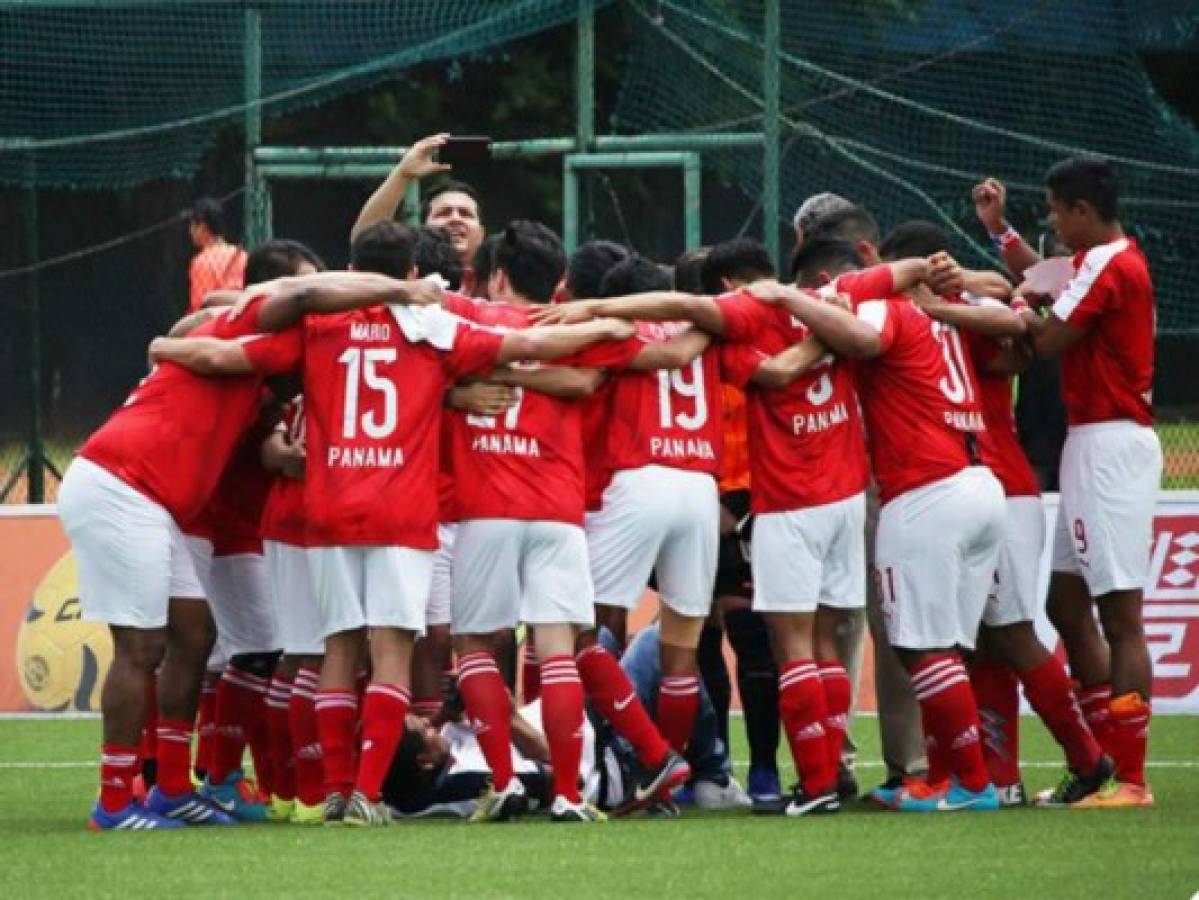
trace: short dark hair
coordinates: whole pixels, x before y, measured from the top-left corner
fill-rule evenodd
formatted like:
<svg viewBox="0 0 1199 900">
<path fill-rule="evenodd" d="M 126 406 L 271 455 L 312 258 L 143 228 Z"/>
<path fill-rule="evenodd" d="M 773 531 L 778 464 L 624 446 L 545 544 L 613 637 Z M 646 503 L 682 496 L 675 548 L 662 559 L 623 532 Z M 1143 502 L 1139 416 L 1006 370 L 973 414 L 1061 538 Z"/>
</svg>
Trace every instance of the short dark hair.
<svg viewBox="0 0 1199 900">
<path fill-rule="evenodd" d="M 285 239 L 273 239 L 262 244 L 248 255 L 244 274 L 244 285 L 248 286 L 295 274 L 301 264 L 307 262 L 319 271 L 323 271 L 327 267 L 317 254 L 305 245 L 297 241 Z"/>
<path fill-rule="evenodd" d="M 815 238 L 804 241 L 794 252 L 791 259 L 791 276 L 794 283 L 801 287 L 819 287 L 821 273 L 834 277 L 845 272 L 863 268 L 864 262 L 854 243 L 828 238 Z"/>
<path fill-rule="evenodd" d="M 603 278 L 612 267 L 629 257 L 630 251 L 625 247 L 615 242 L 607 240 L 591 240 L 582 244 L 571 254 L 566 267 L 566 285 L 572 297 L 576 299 L 598 298 Z"/>
<path fill-rule="evenodd" d="M 488 235 L 479 245 L 476 250 L 472 262 L 472 270 L 476 292 L 481 290 L 485 292 L 487 282 L 493 269 L 494 255 L 495 249 L 500 239 L 500 235 Z"/>
<path fill-rule="evenodd" d="M 702 270 L 704 262 L 711 251 L 709 247 L 702 247 L 697 249 L 686 251 L 677 258 L 674 265 L 673 280 L 675 289 L 686 293 L 699 294 L 703 293 Z"/>
<path fill-rule="evenodd" d="M 224 238 L 227 234 L 225 221 L 221 205 L 216 199 L 209 197 L 201 197 L 194 202 L 188 217 L 190 222 L 198 222 L 204 224 L 212 234 Z"/>
<path fill-rule="evenodd" d="M 565 269 L 566 259 L 562 244 L 557 234 L 542 223 L 530 220 L 514 220 L 508 224 L 500 235 L 493 256 L 493 271 L 503 271 L 515 292 L 534 303 L 549 303 Z"/>
<path fill-rule="evenodd" d="M 1059 162 L 1050 168 L 1046 176 L 1046 185 L 1055 198 L 1062 202 L 1072 206 L 1080 202 L 1085 202 L 1092 206 L 1103 221 L 1108 222 L 1115 220 L 1118 214 L 1119 185 L 1116 172 L 1108 162 L 1097 158 L 1073 157 Z"/>
<path fill-rule="evenodd" d="M 466 194 L 474 201 L 477 209 L 481 208 L 480 198 L 476 190 L 470 185 L 462 181 L 454 180 L 448 180 L 439 183 L 430 189 L 425 195 L 421 209 L 421 222 L 427 221 L 430 213 L 433 200 L 442 194 L 454 192 Z"/>
<path fill-rule="evenodd" d="M 674 284 L 670 274 L 665 268 L 642 256 L 635 254 L 621 261 L 609 269 L 602 282 L 598 296 L 602 298 L 607 298 L 658 291 L 670 291 Z"/>
<path fill-rule="evenodd" d="M 397 221 L 385 220 L 372 224 L 357 235 L 351 245 L 350 261 L 353 268 L 358 271 L 378 273 L 396 278 L 407 278 L 412 268 L 414 252 L 417 238 L 413 229 Z"/>
<path fill-rule="evenodd" d="M 426 770 L 420 765 L 419 756 L 426 751 L 422 734 L 410 728 L 405 728 L 385 778 L 383 793 L 386 801 L 408 813 L 426 808 L 434 801 L 433 791 L 434 783 L 440 773 Z"/>
<path fill-rule="evenodd" d="M 937 224 L 922 220 L 911 220 L 895 226 L 884 239 L 879 247 L 879 255 L 886 260 L 895 260 L 913 257 L 927 257 L 939 252 L 946 252 L 950 250 L 950 240 L 948 234 Z"/>
<path fill-rule="evenodd" d="M 805 241 L 821 238 L 827 238 L 854 243 L 865 242 L 876 245 L 880 242 L 880 231 L 878 222 L 870 212 L 862 206 L 856 205 L 849 208 L 831 212 L 814 222 L 809 236 L 805 231 Z"/>
<path fill-rule="evenodd" d="M 706 294 L 720 294 L 724 289 L 720 280 L 727 278 L 748 281 L 775 276 L 775 268 L 768 251 L 762 243 L 749 238 L 737 238 L 714 245 L 709 251 L 701 266 L 701 285 Z"/>
<path fill-rule="evenodd" d="M 423 226 L 417 231 L 413 257 L 413 262 L 417 270 L 418 275 L 422 277 L 433 274 L 439 275 L 447 281 L 450 289 L 457 291 L 461 286 L 463 266 L 448 232 L 441 228 Z"/>
</svg>

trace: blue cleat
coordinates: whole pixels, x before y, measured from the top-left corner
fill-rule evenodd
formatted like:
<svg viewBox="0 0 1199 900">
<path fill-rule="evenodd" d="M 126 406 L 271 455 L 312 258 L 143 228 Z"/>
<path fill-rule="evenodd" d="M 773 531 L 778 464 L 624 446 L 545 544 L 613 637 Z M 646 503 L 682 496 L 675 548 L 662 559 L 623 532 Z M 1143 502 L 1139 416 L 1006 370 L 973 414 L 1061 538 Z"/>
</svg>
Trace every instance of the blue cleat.
<svg viewBox="0 0 1199 900">
<path fill-rule="evenodd" d="M 266 805 L 258 800 L 246 781 L 244 774 L 241 770 L 235 770 L 228 775 L 223 782 L 213 785 L 207 778 L 200 790 L 200 795 L 236 820 L 244 822 L 265 822 L 268 818 L 268 810 Z"/>
<path fill-rule="evenodd" d="M 236 820 L 211 802 L 193 791 L 173 796 L 166 795 L 156 786 L 148 794 L 145 804 L 146 810 L 159 816 L 188 825 L 236 825 Z"/>
<path fill-rule="evenodd" d="M 686 784 L 674 790 L 672 800 L 679 806 L 693 806 L 696 802 L 694 786 L 690 784 Z"/>
<path fill-rule="evenodd" d="M 899 812 L 998 811 L 1001 805 L 999 795 L 994 785 L 989 783 L 981 790 L 977 792 L 970 791 L 961 786 L 954 778 L 947 783 L 940 786 L 929 786 L 925 784 L 915 784 L 905 789 L 898 798 L 895 807 Z"/>
<path fill-rule="evenodd" d="M 179 829 L 184 827 L 184 823 L 175 819 L 167 818 L 144 808 L 141 803 L 135 801 L 118 811 L 109 813 L 97 802 L 88 822 L 88 829 L 94 831 L 123 830 Z"/>
<path fill-rule="evenodd" d="M 751 766 L 747 774 L 747 785 L 746 792 L 754 802 L 774 802 L 782 799 L 782 791 L 780 779 L 777 769 L 760 766 Z"/>
<path fill-rule="evenodd" d="M 893 810 L 895 809 L 900 798 L 906 790 L 917 784 L 926 784 L 926 779 L 922 776 L 892 776 L 887 781 L 870 791 L 865 798 L 883 808 Z"/>
</svg>

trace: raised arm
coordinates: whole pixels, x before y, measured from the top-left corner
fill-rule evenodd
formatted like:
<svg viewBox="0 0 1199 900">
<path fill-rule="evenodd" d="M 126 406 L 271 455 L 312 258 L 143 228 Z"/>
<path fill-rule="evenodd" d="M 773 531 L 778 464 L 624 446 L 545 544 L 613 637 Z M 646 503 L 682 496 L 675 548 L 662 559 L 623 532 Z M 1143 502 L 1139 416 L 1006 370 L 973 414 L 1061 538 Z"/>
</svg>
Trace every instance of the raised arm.
<svg viewBox="0 0 1199 900">
<path fill-rule="evenodd" d="M 450 170 L 449 165 L 436 162 L 433 157 L 437 149 L 445 143 L 450 135 L 444 133 L 426 137 L 413 144 L 393 170 L 368 199 L 362 208 L 351 230 L 350 238 L 351 243 L 361 231 L 378 222 L 394 218 L 411 183 L 429 175 Z"/>
<path fill-rule="evenodd" d="M 199 375 L 245 375 L 254 373 L 254 369 L 242 346 L 238 341 L 207 337 L 183 338 L 159 337 L 150 342 L 149 356 L 153 365 L 171 361 Z"/>
<path fill-rule="evenodd" d="M 779 388 L 784 387 L 806 372 L 827 354 L 825 346 L 814 335 L 810 335 L 802 341 L 763 361 L 750 379 L 753 383 L 766 388 Z"/>
<path fill-rule="evenodd" d="M 1079 341 L 1083 336 L 1083 331 L 1063 321 L 1053 314 L 1043 317 L 1031 309 L 1026 309 L 1019 314 L 1026 326 L 1031 348 L 1036 357 L 1046 358 L 1059 356 Z"/>
<path fill-rule="evenodd" d="M 194 312 L 186 315 L 174 324 L 166 336 L 172 338 L 183 338 L 200 325 L 209 320 L 219 313 L 220 309 L 208 308 L 202 308 Z"/>
<path fill-rule="evenodd" d="M 988 178 L 971 189 L 976 215 L 986 229 L 992 242 L 1000 253 L 1008 270 L 1021 277 L 1025 270 L 1040 261 L 1041 257 L 1005 219 L 1006 187 L 995 178 Z"/>
<path fill-rule="evenodd" d="M 994 301 L 979 304 L 951 303 L 932 295 L 917 297 L 916 301 L 926 314 L 940 322 L 988 336 L 1000 338 L 1022 336 L 1028 331 L 1023 319 L 1015 312 L 1004 304 Z"/>
</svg>

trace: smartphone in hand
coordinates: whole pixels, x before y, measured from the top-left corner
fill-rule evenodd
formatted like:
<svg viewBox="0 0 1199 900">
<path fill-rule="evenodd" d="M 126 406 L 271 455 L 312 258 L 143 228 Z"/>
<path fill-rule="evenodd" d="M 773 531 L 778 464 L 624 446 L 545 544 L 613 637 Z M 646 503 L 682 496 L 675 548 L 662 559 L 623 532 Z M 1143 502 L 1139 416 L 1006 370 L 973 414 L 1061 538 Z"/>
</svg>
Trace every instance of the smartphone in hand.
<svg viewBox="0 0 1199 900">
<path fill-rule="evenodd" d="M 437 150 L 437 161 L 453 165 L 485 163 L 491 160 L 491 138 L 487 136 L 465 136 L 453 135 Z"/>
</svg>

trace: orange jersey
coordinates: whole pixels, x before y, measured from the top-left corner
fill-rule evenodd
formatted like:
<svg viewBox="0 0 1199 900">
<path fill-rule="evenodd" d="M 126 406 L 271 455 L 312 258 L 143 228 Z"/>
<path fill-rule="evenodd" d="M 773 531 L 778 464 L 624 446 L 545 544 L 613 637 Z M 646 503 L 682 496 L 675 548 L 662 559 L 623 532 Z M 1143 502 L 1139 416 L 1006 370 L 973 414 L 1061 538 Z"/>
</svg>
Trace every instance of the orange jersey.
<svg viewBox="0 0 1199 900">
<path fill-rule="evenodd" d="M 207 294 L 215 290 L 224 289 L 240 290 L 243 286 L 247 254 L 241 247 L 218 241 L 198 252 L 191 262 L 189 272 L 189 313 L 197 310 Z"/>
<path fill-rule="evenodd" d="M 719 487 L 721 493 L 737 490 L 746 490 L 750 488 L 747 428 L 747 412 L 745 394 L 741 389 L 726 383 L 722 385 L 723 420 L 724 424 L 724 442 L 723 463 L 720 474 Z"/>
</svg>

